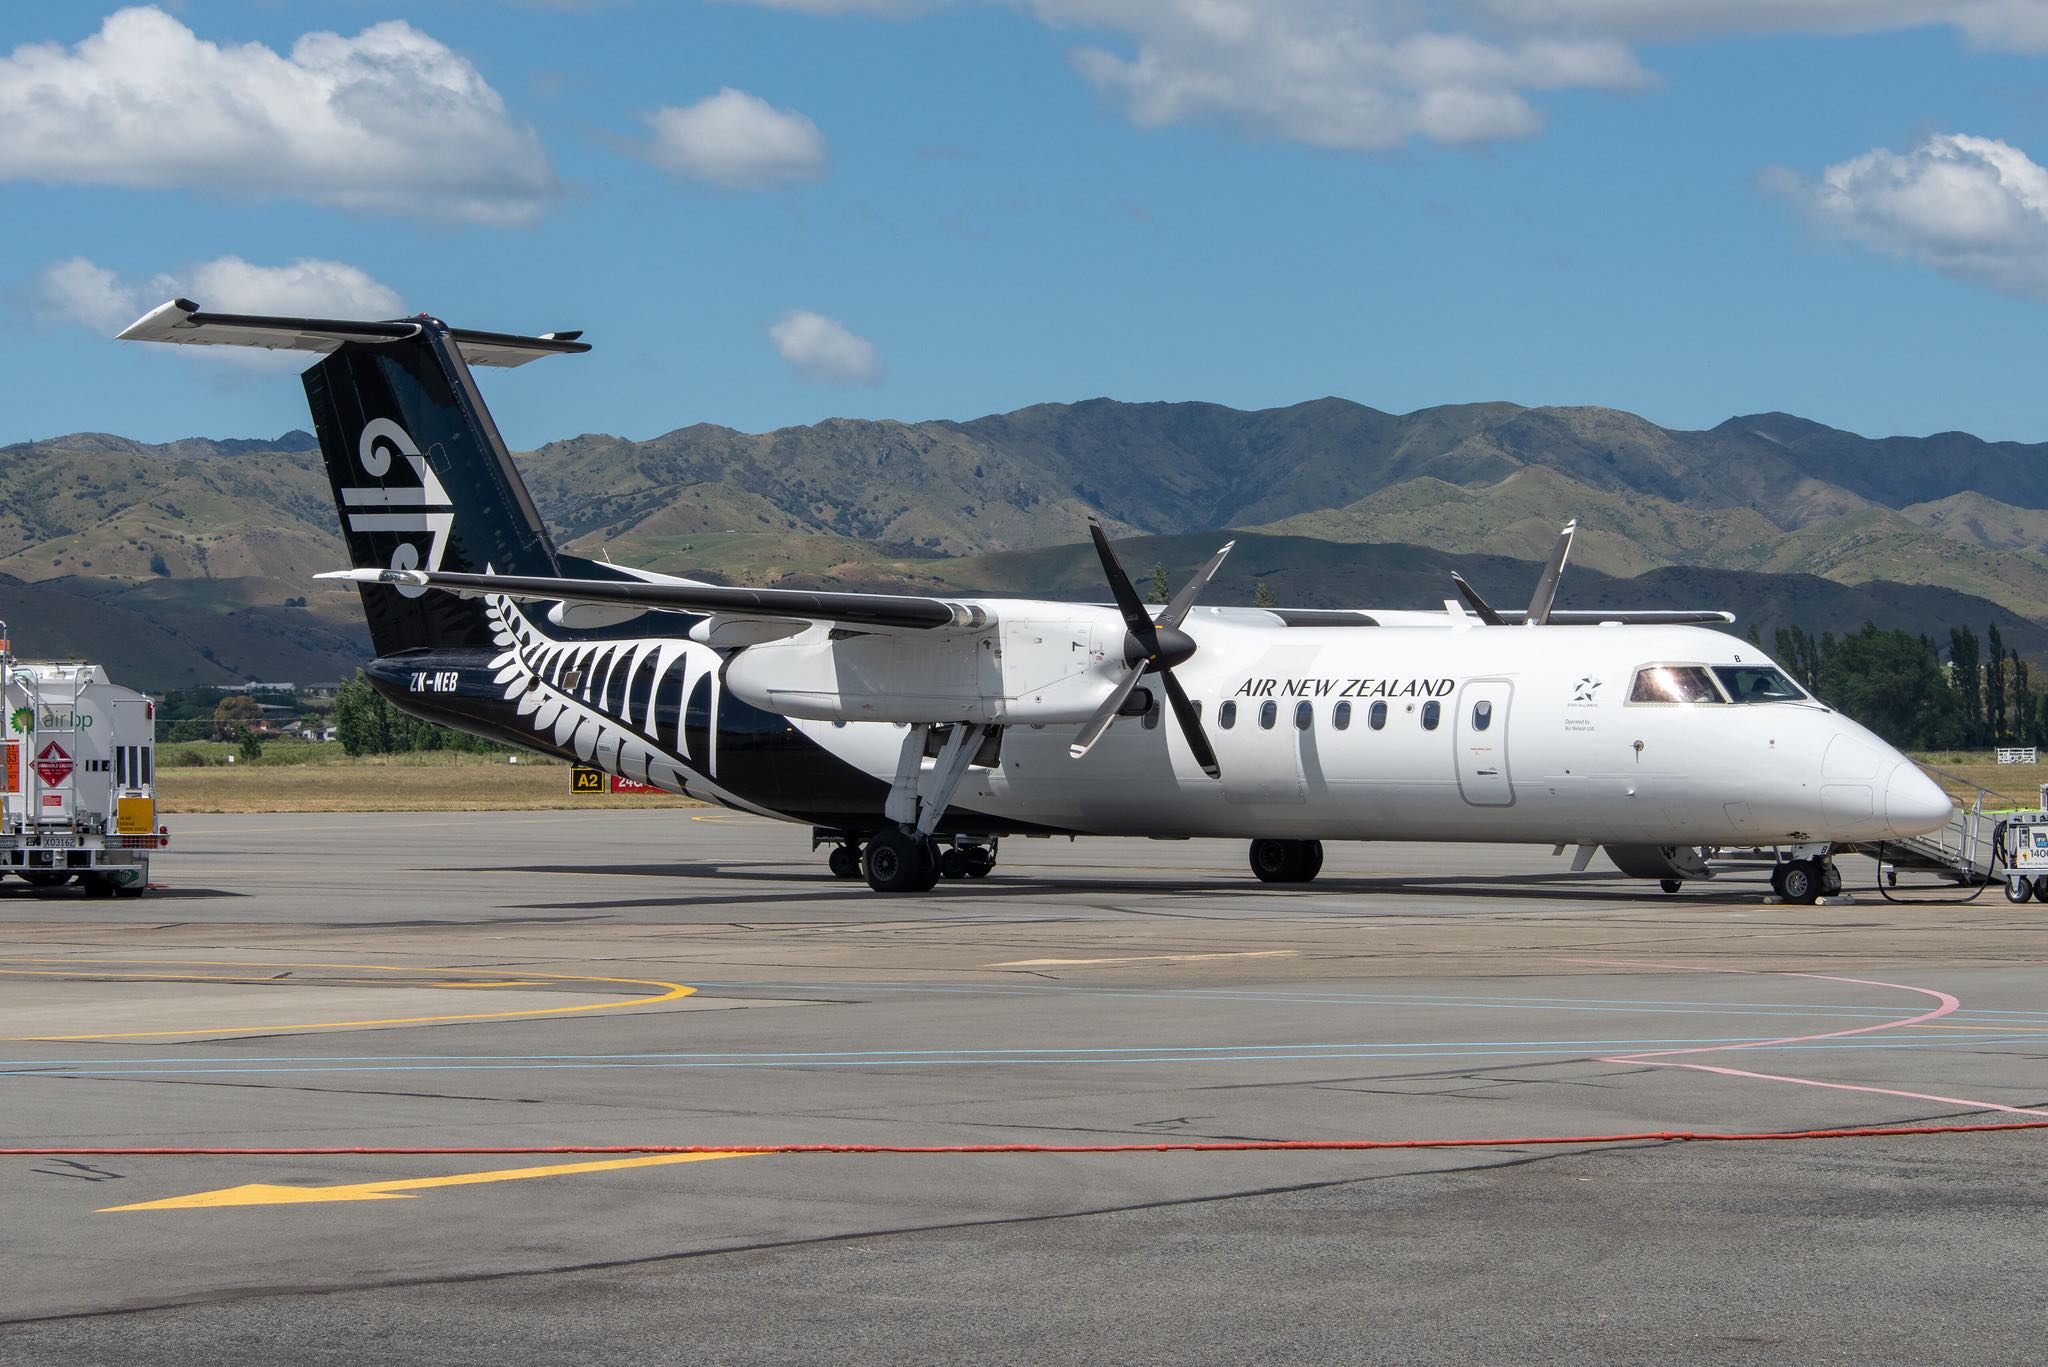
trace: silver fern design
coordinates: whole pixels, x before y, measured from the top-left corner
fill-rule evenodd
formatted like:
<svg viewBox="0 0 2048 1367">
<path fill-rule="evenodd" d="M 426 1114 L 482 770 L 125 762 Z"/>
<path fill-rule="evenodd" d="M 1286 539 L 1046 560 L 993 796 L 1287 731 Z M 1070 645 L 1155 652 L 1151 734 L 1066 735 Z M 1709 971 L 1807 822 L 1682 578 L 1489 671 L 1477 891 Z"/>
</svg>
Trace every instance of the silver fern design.
<svg viewBox="0 0 2048 1367">
<path fill-rule="evenodd" d="M 716 784 L 718 713 L 723 694 L 716 652 L 681 637 L 651 637 L 620 641 L 563 641 L 554 639 L 507 597 L 489 594 L 482 601 L 500 653 L 492 659 L 493 681 L 536 735 L 579 760 L 631 780 L 759 811 Z M 708 725 L 703 729 L 708 754 L 692 754 L 686 720 L 694 691 L 709 679 Z M 663 731 L 664 712 L 671 730 Z"/>
</svg>

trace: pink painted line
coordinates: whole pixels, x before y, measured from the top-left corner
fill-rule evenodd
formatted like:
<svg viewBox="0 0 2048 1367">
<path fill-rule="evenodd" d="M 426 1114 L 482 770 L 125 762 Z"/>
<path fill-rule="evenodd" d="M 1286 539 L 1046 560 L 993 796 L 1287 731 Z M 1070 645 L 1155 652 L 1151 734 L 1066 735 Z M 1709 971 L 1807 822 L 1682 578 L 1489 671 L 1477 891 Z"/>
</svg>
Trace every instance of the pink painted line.
<svg viewBox="0 0 2048 1367">
<path fill-rule="evenodd" d="M 1844 1030 L 1783 1037 L 1769 1040 L 1655 1051 L 1604 1058 L 1601 1062 L 1684 1069 L 1725 1076 L 1936 1102 L 2015 1115 L 2048 1116 L 2048 1110 L 2010 1106 L 1994 1102 L 1873 1086 L 1765 1073 L 1706 1064 L 1668 1061 L 1676 1056 L 1733 1051 L 1809 1043 L 1912 1027 L 1947 1016 L 1960 1009 L 1960 999 L 1939 990 L 1904 984 L 1809 973 L 1773 974 L 1910 992 L 1935 999 L 1937 1005 L 1919 1015 Z M 1653 968 L 1668 971 L 1755 975 L 1751 970 L 1699 967 L 1625 960 L 1571 959 L 1572 963 Z"/>
</svg>

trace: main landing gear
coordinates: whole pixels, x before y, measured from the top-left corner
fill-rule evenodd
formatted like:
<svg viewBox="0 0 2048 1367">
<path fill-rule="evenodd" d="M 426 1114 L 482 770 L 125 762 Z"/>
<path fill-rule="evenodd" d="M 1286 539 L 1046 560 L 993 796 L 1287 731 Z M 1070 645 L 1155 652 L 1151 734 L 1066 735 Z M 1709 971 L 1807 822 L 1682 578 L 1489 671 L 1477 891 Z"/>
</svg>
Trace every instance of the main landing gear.
<svg viewBox="0 0 2048 1367">
<path fill-rule="evenodd" d="M 1251 842 L 1249 852 L 1250 868 L 1263 883 L 1305 883 L 1313 880 L 1320 871 L 1323 861 L 1323 846 L 1320 840 L 1295 840 L 1259 839 Z"/>
<path fill-rule="evenodd" d="M 827 863 L 833 876 L 844 879 L 864 878 L 873 891 L 899 894 L 930 891 L 940 879 L 986 878 L 996 863 L 995 838 L 956 836 L 943 843 L 933 836 L 971 762 L 995 728 L 962 724 L 949 727 L 929 772 L 922 767 L 932 727 L 917 724 L 907 728 L 884 814 L 893 825 L 871 833 L 814 829 L 813 844 L 834 843 Z"/>
</svg>

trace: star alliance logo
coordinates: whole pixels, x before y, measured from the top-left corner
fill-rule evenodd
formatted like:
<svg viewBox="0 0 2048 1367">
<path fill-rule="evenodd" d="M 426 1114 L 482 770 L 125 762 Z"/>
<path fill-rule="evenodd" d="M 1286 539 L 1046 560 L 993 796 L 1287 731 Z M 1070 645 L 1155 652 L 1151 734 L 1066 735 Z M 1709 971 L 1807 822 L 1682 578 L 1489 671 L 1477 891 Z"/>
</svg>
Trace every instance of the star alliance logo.
<svg viewBox="0 0 2048 1367">
<path fill-rule="evenodd" d="M 1596 701 L 1596 693 L 1602 681 L 1590 676 L 1584 676 L 1574 686 L 1573 703 L 1592 703 Z"/>
</svg>

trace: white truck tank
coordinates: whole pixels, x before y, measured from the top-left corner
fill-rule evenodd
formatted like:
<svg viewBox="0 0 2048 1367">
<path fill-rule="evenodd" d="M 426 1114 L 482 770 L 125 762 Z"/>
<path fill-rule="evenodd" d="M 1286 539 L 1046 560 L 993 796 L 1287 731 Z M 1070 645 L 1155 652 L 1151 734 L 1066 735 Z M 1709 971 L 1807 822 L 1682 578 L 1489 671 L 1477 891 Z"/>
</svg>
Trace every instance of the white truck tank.
<svg viewBox="0 0 2048 1367">
<path fill-rule="evenodd" d="M 12 874 L 41 889 L 79 882 L 88 896 L 140 896 L 148 889 L 150 853 L 168 844 L 168 832 L 157 824 L 154 787 L 154 701 L 135 691 L 111 683 L 99 665 L 79 662 L 25 662 L 12 658 L 4 624 L 0 624 L 0 877 Z"/>
</svg>

